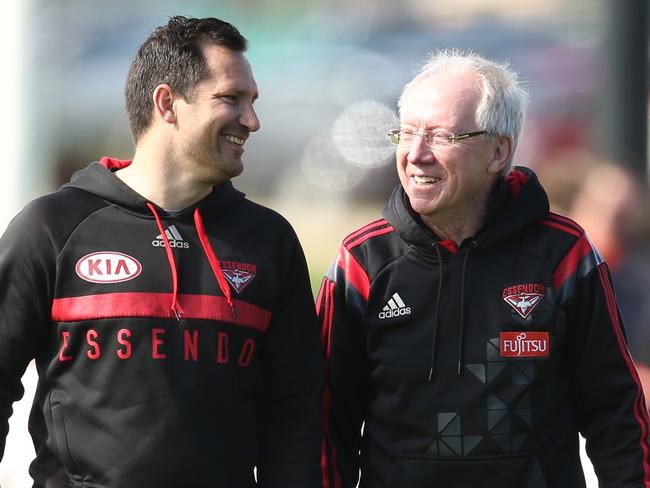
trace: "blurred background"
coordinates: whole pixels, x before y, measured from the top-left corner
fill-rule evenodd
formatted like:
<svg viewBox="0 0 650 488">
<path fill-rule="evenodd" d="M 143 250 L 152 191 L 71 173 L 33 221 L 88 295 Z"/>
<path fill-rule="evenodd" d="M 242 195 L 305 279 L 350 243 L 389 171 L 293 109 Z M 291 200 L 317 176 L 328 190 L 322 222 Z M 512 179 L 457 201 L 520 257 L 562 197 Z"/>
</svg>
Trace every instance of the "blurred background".
<svg viewBox="0 0 650 488">
<path fill-rule="evenodd" d="M 404 83 L 410 80 L 430 51 L 447 48 L 469 49 L 499 61 L 507 61 L 519 71 L 531 94 L 531 106 L 515 162 L 537 170 L 551 197 L 553 209 L 578 220 L 609 262 L 633 353 L 643 378 L 650 377 L 645 365 L 650 363 L 650 215 L 648 211 L 648 0 L 389 0 L 140 0 L 136 2 L 85 0 L 20 0 L 5 4 L 0 25 L 4 74 L 0 79 L 4 107 L 0 118 L 5 186 L 0 197 L 0 230 L 29 199 L 58 188 L 76 170 L 105 155 L 129 160 L 133 149 L 121 95 L 132 55 L 152 30 L 173 15 L 214 16 L 233 22 L 250 41 L 248 54 L 261 92 L 256 107 L 263 127 L 247 143 L 244 173 L 234 183 L 254 200 L 280 211 L 295 227 L 305 248 L 315 292 L 342 238 L 357 227 L 377 218 L 396 180 L 393 151 L 384 134 L 398 125 L 395 102 Z M 25 378 L 26 398 L 16 406 L 4 460 L 0 466 L 0 486 L 7 488 L 30 486 L 26 468 L 34 451 L 26 434 L 26 420 L 35 382 L 31 368 Z"/>
</svg>

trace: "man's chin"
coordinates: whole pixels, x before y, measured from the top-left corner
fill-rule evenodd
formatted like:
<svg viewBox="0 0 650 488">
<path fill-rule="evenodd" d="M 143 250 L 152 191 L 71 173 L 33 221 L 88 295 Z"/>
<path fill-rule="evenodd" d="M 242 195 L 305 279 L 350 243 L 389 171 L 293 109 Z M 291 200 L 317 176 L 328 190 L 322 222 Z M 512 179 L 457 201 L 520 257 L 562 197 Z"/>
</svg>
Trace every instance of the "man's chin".
<svg viewBox="0 0 650 488">
<path fill-rule="evenodd" d="M 439 202 L 435 199 L 410 198 L 410 203 L 413 210 L 417 213 L 421 215 L 427 215 L 435 213 L 439 206 Z"/>
<path fill-rule="evenodd" d="M 229 179 L 234 178 L 238 176 L 243 172 L 244 168 L 243 164 L 240 159 L 239 164 L 234 164 L 229 166 L 226 170 L 226 174 L 227 174 Z"/>
<path fill-rule="evenodd" d="M 216 166 L 216 170 L 214 176 L 217 182 L 227 181 L 240 175 L 243 171 L 244 167 L 241 158 L 237 160 L 221 161 Z"/>
</svg>

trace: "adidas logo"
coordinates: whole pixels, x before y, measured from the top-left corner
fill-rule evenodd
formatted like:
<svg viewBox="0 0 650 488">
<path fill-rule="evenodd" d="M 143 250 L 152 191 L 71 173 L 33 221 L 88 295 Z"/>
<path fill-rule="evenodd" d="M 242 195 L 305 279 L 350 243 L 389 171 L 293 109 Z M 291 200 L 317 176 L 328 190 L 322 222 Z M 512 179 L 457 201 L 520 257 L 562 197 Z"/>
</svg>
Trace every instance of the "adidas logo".
<svg viewBox="0 0 650 488">
<path fill-rule="evenodd" d="M 381 319 L 386 319 L 411 314 L 411 308 L 406 306 L 401 298 L 398 293 L 394 293 L 377 317 Z"/>
<path fill-rule="evenodd" d="M 181 248 L 188 249 L 190 244 L 183 239 L 175 225 L 170 225 L 165 231 L 165 235 L 169 241 L 170 247 L 175 248 Z M 152 242 L 153 247 L 164 247 L 164 241 L 162 235 L 158 235 Z"/>
</svg>

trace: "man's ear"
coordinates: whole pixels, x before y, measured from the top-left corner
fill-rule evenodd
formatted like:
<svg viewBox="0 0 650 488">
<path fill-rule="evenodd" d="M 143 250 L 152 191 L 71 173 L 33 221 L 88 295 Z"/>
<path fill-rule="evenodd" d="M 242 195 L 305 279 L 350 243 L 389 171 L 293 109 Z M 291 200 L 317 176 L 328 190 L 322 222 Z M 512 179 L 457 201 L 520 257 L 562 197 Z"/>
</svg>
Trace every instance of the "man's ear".
<svg viewBox="0 0 650 488">
<path fill-rule="evenodd" d="M 492 158 L 487 167 L 488 173 L 493 174 L 501 174 L 503 170 L 507 165 L 512 155 L 512 138 L 509 136 L 499 136 L 497 139 L 497 143 L 492 154 Z"/>
<path fill-rule="evenodd" d="M 170 86 L 166 84 L 162 84 L 157 86 L 154 90 L 152 97 L 154 108 L 154 115 L 163 121 L 168 124 L 176 124 L 176 113 L 174 105 L 174 100 L 175 98 L 174 93 Z"/>
</svg>

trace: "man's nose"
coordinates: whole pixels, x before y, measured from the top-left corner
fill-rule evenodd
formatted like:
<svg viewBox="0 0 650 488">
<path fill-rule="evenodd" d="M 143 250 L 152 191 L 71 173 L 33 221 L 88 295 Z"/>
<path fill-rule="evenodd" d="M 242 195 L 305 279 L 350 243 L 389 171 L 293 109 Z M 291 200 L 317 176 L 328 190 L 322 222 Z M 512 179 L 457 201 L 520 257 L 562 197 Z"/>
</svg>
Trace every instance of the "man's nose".
<svg viewBox="0 0 650 488">
<path fill-rule="evenodd" d="M 244 109 L 240 117 L 239 122 L 251 132 L 259 130 L 260 126 L 260 122 L 258 117 L 252 104 L 248 104 Z"/>
<path fill-rule="evenodd" d="M 414 138 L 408 152 L 407 157 L 408 162 L 412 163 L 421 162 L 433 162 L 435 158 L 432 148 L 427 145 L 423 136 L 418 135 L 414 137 Z"/>
</svg>

